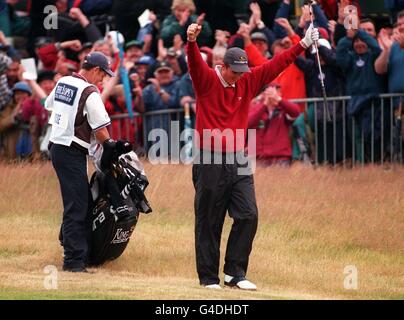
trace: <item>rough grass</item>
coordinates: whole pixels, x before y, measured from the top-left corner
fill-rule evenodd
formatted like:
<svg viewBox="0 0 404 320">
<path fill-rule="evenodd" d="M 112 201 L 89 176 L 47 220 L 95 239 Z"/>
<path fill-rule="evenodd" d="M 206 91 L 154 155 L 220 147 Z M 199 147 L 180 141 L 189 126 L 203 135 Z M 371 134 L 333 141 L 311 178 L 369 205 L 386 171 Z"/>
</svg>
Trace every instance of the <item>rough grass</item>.
<svg viewBox="0 0 404 320">
<path fill-rule="evenodd" d="M 191 180 L 191 167 L 175 165 L 145 166 L 151 183 L 146 193 L 155 211 L 150 215 L 142 215 L 127 249 L 122 257 L 99 268 L 93 269 L 94 273 L 81 275 L 58 272 L 58 290 L 44 289 L 44 266 L 54 265 L 61 271 L 62 250 L 57 241 L 62 209 L 58 183 L 51 164 L 38 165 L 0 165 L 0 299 L 404 299 L 404 170 L 400 168 L 367 167 L 350 170 L 320 168 L 314 169 L 298 165 L 288 169 L 258 169 L 255 175 L 256 191 L 259 210 L 259 225 L 251 257 L 248 275 L 260 288 L 256 293 L 227 289 L 217 292 L 201 288 L 198 284 L 195 267 L 193 228 L 194 224 L 193 201 L 194 192 Z M 344 290 L 344 267 L 354 265 L 358 271 L 358 290 Z M 222 244 L 222 255 L 232 220 L 227 219 Z"/>
</svg>

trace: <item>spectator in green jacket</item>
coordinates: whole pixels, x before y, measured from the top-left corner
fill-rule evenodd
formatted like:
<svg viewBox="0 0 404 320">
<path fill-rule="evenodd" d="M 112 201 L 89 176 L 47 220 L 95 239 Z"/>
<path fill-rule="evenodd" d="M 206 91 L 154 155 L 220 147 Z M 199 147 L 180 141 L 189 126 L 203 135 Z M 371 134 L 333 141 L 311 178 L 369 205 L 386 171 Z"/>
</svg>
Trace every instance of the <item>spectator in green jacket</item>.
<svg viewBox="0 0 404 320">
<path fill-rule="evenodd" d="M 200 46 L 209 45 L 212 35 L 212 31 L 209 25 L 205 20 L 205 14 L 203 13 L 198 16 L 195 14 L 196 8 L 193 0 L 173 0 L 172 8 L 172 14 L 166 17 L 163 22 L 161 30 L 161 37 L 164 41 L 164 46 L 169 47 L 173 46 L 173 39 L 176 34 L 181 35 L 183 41 L 186 42 L 186 31 L 188 27 L 191 23 L 196 23 L 203 26 L 202 31 L 198 39 L 198 45 Z"/>
</svg>

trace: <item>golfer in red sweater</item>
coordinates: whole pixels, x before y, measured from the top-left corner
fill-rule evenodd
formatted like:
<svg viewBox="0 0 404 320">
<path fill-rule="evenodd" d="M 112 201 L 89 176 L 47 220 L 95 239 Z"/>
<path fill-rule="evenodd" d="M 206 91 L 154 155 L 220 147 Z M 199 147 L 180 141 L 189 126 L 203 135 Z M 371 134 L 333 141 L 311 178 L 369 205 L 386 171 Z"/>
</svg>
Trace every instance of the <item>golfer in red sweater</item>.
<svg viewBox="0 0 404 320">
<path fill-rule="evenodd" d="M 250 69 L 245 51 L 236 47 L 228 49 L 224 57 L 224 64 L 211 69 L 203 60 L 196 41 L 202 27 L 197 24 L 191 24 L 187 31 L 187 51 L 188 65 L 196 96 L 196 129 L 201 138 L 197 142 L 201 153 L 222 154 L 225 161 L 227 153 L 240 154 L 244 149 L 244 139 L 227 140 L 227 135 L 222 136 L 219 144 L 215 145 L 217 132 L 232 131 L 236 138 L 236 130 L 247 130 L 249 106 L 251 101 L 263 87 L 274 79 L 289 65 L 294 62 L 298 55 L 319 39 L 318 30 L 310 25 L 305 36 L 299 43 L 260 66 Z M 256 285 L 246 278 L 249 257 L 257 227 L 258 215 L 252 174 L 240 175 L 239 170 L 243 165 L 239 163 L 206 163 L 193 164 L 193 181 L 196 192 L 195 197 L 195 237 L 196 263 L 200 284 L 208 288 L 220 289 L 219 268 L 221 234 L 227 210 L 234 220 L 227 244 L 224 268 L 224 285 L 246 290 L 256 290 Z M 206 130 L 216 132 L 208 139 L 203 137 Z"/>
</svg>

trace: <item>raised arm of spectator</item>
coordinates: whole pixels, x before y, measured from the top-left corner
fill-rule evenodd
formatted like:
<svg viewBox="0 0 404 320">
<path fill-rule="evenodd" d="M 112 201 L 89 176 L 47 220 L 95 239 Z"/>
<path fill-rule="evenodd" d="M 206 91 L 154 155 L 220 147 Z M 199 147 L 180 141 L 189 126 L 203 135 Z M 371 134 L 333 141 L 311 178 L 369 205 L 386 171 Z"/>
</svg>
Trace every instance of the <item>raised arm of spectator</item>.
<svg viewBox="0 0 404 320">
<path fill-rule="evenodd" d="M 45 92 L 39 85 L 36 80 L 25 80 L 31 88 L 37 98 L 41 99 L 39 100 L 46 99 L 47 96 Z"/>
<path fill-rule="evenodd" d="M 345 71 L 349 70 L 353 64 L 353 57 L 350 52 L 351 52 L 352 48 L 352 38 L 351 38 L 347 36 L 343 38 L 338 42 L 338 43 L 336 51 L 336 59 L 337 63 L 341 68 L 341 69 Z"/>
<path fill-rule="evenodd" d="M 271 47 L 273 43 L 276 39 L 276 36 L 274 32 L 269 28 L 268 28 L 262 20 L 262 16 L 260 7 L 257 3 L 253 2 L 251 3 L 250 4 L 250 9 L 252 13 L 250 17 L 249 26 L 251 31 L 253 30 L 257 30 L 264 33 L 268 40 L 268 46 Z"/>
<path fill-rule="evenodd" d="M 103 88 L 101 95 L 101 98 L 104 104 L 105 104 L 112 94 L 114 90 L 114 89 L 118 82 L 119 76 L 114 76 L 116 77 L 110 77 Z"/>
<path fill-rule="evenodd" d="M 161 38 L 166 44 L 167 42 L 167 46 L 170 45 L 173 40 L 173 37 L 177 34 L 181 35 L 181 37 L 184 33 L 184 26 L 180 25 L 180 22 L 173 17 L 172 16 L 168 16 L 163 21 L 160 33 Z"/>
<path fill-rule="evenodd" d="M 379 56 L 382 51 L 376 39 L 375 39 L 366 32 L 367 31 L 362 30 L 358 30 L 357 35 L 359 38 L 367 44 L 372 54 L 372 55 L 375 59 Z"/>
<path fill-rule="evenodd" d="M 54 108 L 53 104 L 54 98 L 56 87 L 55 85 L 55 87 L 46 99 L 44 105 L 45 109 L 49 111 L 53 111 L 53 106 Z"/>
<path fill-rule="evenodd" d="M 317 27 L 321 27 L 327 30 L 328 30 L 328 25 L 329 21 L 321 7 L 317 4 L 316 4 L 312 6 L 313 10 L 314 17 L 315 19 L 315 23 Z"/>
<path fill-rule="evenodd" d="M 46 70 L 54 70 L 56 66 L 58 59 L 59 59 L 58 54 L 60 49 L 64 49 L 69 48 L 75 51 L 79 51 L 81 48 L 81 44 L 79 40 L 71 40 L 58 43 L 60 42 L 45 45 L 38 49 L 38 54 L 39 58 L 42 62 Z"/>
<path fill-rule="evenodd" d="M 289 19 L 290 11 L 290 0 L 283 0 L 279 7 L 275 17 L 275 22 L 277 18 L 282 18 Z M 275 23 L 274 22 L 273 30 L 277 38 L 283 38 L 287 36 L 287 34 L 285 30 L 279 24 Z"/>
<path fill-rule="evenodd" d="M 338 17 L 336 27 L 335 25 L 334 40 L 335 44 L 338 45 L 338 42 L 347 35 L 347 31 L 344 25 L 346 17 L 345 7 L 346 8 L 349 4 L 350 6 L 350 1 L 348 0 L 341 0 L 339 4 L 338 5 Z M 358 17 L 355 19 L 359 19 Z"/>
<path fill-rule="evenodd" d="M 89 42 L 94 42 L 103 38 L 103 37 L 100 31 L 97 26 L 84 15 L 80 8 L 71 8 L 69 12 L 69 16 L 73 19 L 78 21 L 84 30 L 86 37 Z"/>
<path fill-rule="evenodd" d="M 321 27 L 325 29 L 329 32 L 329 22 L 323 11 L 320 6 L 316 5 L 313 5 L 313 11 L 315 26 L 317 27 Z M 301 7 L 302 13 L 302 14 L 299 21 L 297 29 L 297 33 L 302 36 L 303 31 L 310 25 L 311 21 L 310 10 L 308 5 L 304 5 Z"/>
<path fill-rule="evenodd" d="M 8 43 L 4 34 L 3 31 L 0 30 L 0 44 L 3 44 L 4 46 L 8 46 L 7 53 L 8 56 L 12 58 L 18 55 L 18 54 L 14 47 Z"/>
<path fill-rule="evenodd" d="M 276 24 L 282 28 L 286 33 L 286 37 L 287 36 L 292 39 L 295 35 L 296 34 L 289 22 L 286 18 L 279 18 L 275 19 Z M 300 41 L 300 36 L 299 39 Z"/>
<path fill-rule="evenodd" d="M 244 23 L 241 23 L 239 29 L 237 33 L 242 36 L 244 43 L 244 48 L 247 54 L 250 66 L 259 66 L 267 62 L 268 60 L 267 58 L 263 56 L 261 52 L 258 49 L 252 42 L 250 36 L 250 26 Z"/>
<path fill-rule="evenodd" d="M 382 74 L 386 74 L 388 71 L 388 65 L 391 48 L 393 44 L 393 40 L 391 39 L 390 38 L 385 29 L 382 29 L 379 34 L 379 43 L 383 51 L 381 53 L 375 62 L 375 69 L 376 73 L 382 75 Z"/>
<path fill-rule="evenodd" d="M 140 84 L 140 78 L 138 73 L 131 73 L 130 78 L 133 82 L 134 86 L 132 90 L 133 95 L 134 99 L 134 110 L 144 114 L 145 111 L 145 107 L 143 97 L 143 93 L 142 88 Z"/>
</svg>

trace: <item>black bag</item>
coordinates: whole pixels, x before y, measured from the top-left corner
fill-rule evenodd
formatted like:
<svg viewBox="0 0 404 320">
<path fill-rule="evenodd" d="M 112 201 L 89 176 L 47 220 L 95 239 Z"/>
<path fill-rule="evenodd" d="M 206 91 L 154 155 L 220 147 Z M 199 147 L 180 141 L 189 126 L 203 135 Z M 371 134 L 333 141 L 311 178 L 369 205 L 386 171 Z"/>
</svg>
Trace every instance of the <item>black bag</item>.
<svg viewBox="0 0 404 320">
<path fill-rule="evenodd" d="M 92 209 L 89 213 L 89 220 L 91 233 L 89 238 L 90 246 L 89 255 L 88 259 L 89 265 L 99 265 L 109 260 L 113 260 L 117 258 L 124 252 L 138 221 L 139 216 L 139 212 L 148 213 L 152 211 L 148 202 L 144 194 L 148 181 L 135 154 L 132 152 L 121 156 L 113 163 L 112 168 L 109 172 L 105 173 L 98 171 L 94 173 L 91 179 L 90 186 L 94 201 L 94 205 Z"/>
</svg>

